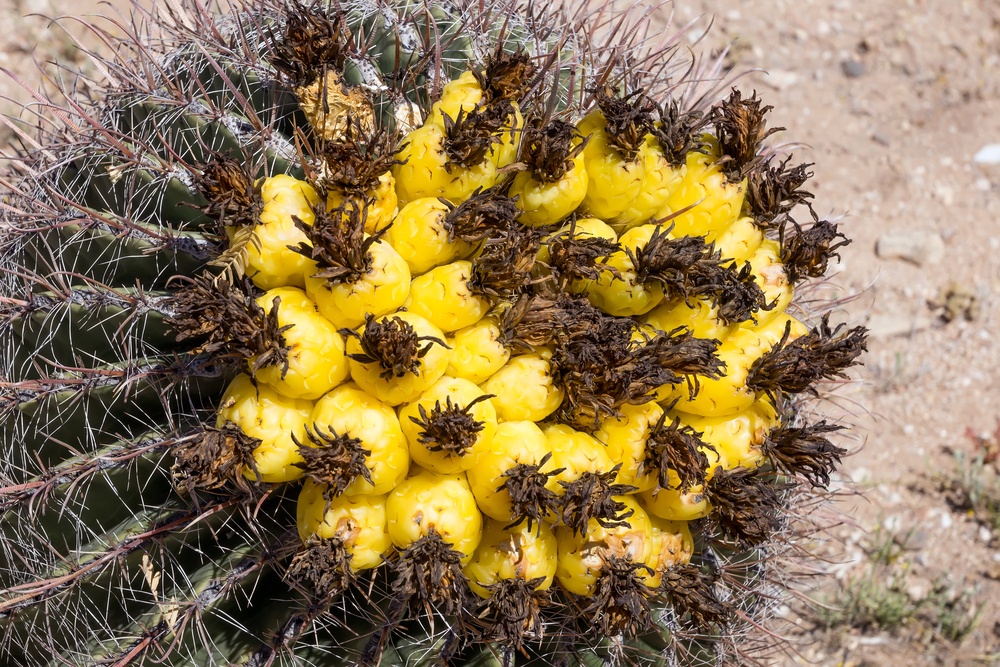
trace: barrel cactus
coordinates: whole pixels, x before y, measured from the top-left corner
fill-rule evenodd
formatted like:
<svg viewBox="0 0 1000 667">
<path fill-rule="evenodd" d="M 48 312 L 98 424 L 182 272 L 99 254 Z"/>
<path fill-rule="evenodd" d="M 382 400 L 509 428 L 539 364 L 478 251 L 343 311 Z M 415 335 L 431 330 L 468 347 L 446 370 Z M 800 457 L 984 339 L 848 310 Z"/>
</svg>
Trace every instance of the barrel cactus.
<svg viewBox="0 0 1000 667">
<path fill-rule="evenodd" d="M 822 277 L 844 238 L 836 224 L 811 214 L 808 169 L 768 148 L 767 105 L 713 80 L 713 66 L 686 63 L 677 36 L 650 48 L 642 13 L 542 8 L 519 0 L 353 0 L 348 3 L 244 0 L 223 16 L 192 0 L 151 15 L 147 31 L 121 40 L 115 59 L 96 59 L 107 79 L 93 100 L 69 90 L 65 107 L 50 107 L 7 170 L 0 240 L 0 508 L 0 619 L 6 664 L 346 665 L 711 664 L 750 655 L 764 636 L 757 628 L 778 591 L 780 553 L 804 489 L 824 488 L 844 452 L 827 437 L 840 427 L 804 414 L 801 400 L 854 364 L 865 345 L 865 330 L 832 325 L 815 303 L 796 304 L 795 286 Z"/>
</svg>

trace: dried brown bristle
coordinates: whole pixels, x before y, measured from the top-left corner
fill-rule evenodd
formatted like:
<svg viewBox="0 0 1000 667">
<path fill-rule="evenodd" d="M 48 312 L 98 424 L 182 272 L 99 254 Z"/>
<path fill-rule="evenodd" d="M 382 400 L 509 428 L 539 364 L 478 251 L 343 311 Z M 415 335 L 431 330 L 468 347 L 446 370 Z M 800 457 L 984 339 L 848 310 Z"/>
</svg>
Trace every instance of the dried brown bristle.
<svg viewBox="0 0 1000 667">
<path fill-rule="evenodd" d="M 367 212 L 366 207 L 348 198 L 340 207 L 327 212 L 323 203 L 313 207 L 315 219 L 312 225 L 308 225 L 296 216 L 292 218 L 297 228 L 305 234 L 308 240 L 291 249 L 315 261 L 319 268 L 313 277 L 326 280 L 329 285 L 356 283 L 372 269 L 372 259 L 369 250 L 389 227 L 387 226 L 370 235 L 366 235 L 364 229 Z"/>
<path fill-rule="evenodd" d="M 461 564 L 462 555 L 443 539 L 432 527 L 428 533 L 400 552 L 398 560 L 392 565 L 397 577 L 392 583 L 393 599 L 390 606 L 390 619 L 396 621 L 412 617 L 414 612 L 430 616 L 436 610 L 444 616 L 456 616 L 461 623 L 463 610 L 471 606 L 471 594 Z"/>
<path fill-rule="evenodd" d="M 790 393 L 800 393 L 809 389 L 819 380 L 847 377 L 844 371 L 856 363 L 859 356 L 867 350 L 867 328 L 860 326 L 845 330 L 845 325 L 841 324 L 834 329 L 829 327 L 829 315 L 825 315 L 817 326 L 807 334 L 789 343 L 791 323 L 787 323 L 782 338 L 772 349 L 754 362 L 748 374 L 747 385 L 752 390 L 764 392 L 773 399 L 781 392 Z"/>
<path fill-rule="evenodd" d="M 574 535 L 586 533 L 591 518 L 606 528 L 625 527 L 629 525 L 627 519 L 634 514 L 634 510 L 628 509 L 627 505 L 616 498 L 635 491 L 637 487 L 621 484 L 614 484 L 622 464 L 618 464 L 610 471 L 597 473 L 585 472 L 572 482 L 559 481 L 563 491 L 559 504 L 559 517 L 556 525 L 566 525 Z"/>
<path fill-rule="evenodd" d="M 846 453 L 845 449 L 836 446 L 824 435 L 842 430 L 842 426 L 830 424 L 823 420 L 809 426 L 795 427 L 784 424 L 772 430 L 761 445 L 761 450 L 770 460 L 775 469 L 793 476 L 803 477 L 814 487 L 828 487 L 830 480 L 830 476 Z"/>
<path fill-rule="evenodd" d="M 813 198 L 813 194 L 801 189 L 807 180 L 814 175 L 807 169 L 813 164 L 800 164 L 790 168 L 787 166 L 792 156 L 788 156 L 775 167 L 763 162 L 756 164 L 749 172 L 744 207 L 745 213 L 750 216 L 758 227 L 766 230 L 774 228 L 793 208 L 800 204 L 807 204 Z"/>
<path fill-rule="evenodd" d="M 240 426 L 226 420 L 220 428 L 205 424 L 196 432 L 180 440 L 170 449 L 175 461 L 171 470 L 172 477 L 177 488 L 185 493 L 197 494 L 203 492 L 214 494 L 252 496 L 253 484 L 243 474 L 244 470 L 249 470 L 259 477 L 253 455 L 254 450 L 261 444 L 261 440 L 245 434 Z"/>
<path fill-rule="evenodd" d="M 840 257 L 837 250 L 851 243 L 849 239 L 839 231 L 837 224 L 824 220 L 815 220 L 812 225 L 804 229 L 793 220 L 789 219 L 785 223 L 790 223 L 795 229 L 795 234 L 788 234 L 786 224 L 781 225 L 779 239 L 781 248 L 780 257 L 789 281 L 794 284 L 806 278 L 820 278 L 825 275 L 831 257 Z"/>
<path fill-rule="evenodd" d="M 620 637 L 633 638 L 648 630 L 652 624 L 652 616 L 649 601 L 651 593 L 639 575 L 640 569 L 652 573 L 651 569 L 647 566 L 616 555 L 605 555 L 601 569 L 601 573 L 586 606 L 581 610 L 583 620 L 589 620 L 591 625 L 587 632 L 592 632 L 595 627 L 604 637 Z"/>
<path fill-rule="evenodd" d="M 678 489 L 683 493 L 689 492 L 691 488 L 704 483 L 709 463 L 708 459 L 702 448 L 707 447 L 715 451 L 714 447 L 706 444 L 702 439 L 703 434 L 684 424 L 676 417 L 668 423 L 664 412 L 649 432 L 645 447 L 644 468 L 656 469 L 658 486 L 663 489 L 673 489 L 668 471 L 674 471 L 679 479 Z"/>
<path fill-rule="evenodd" d="M 256 225 L 263 205 L 260 196 L 260 188 L 252 174 L 248 170 L 247 163 L 230 156 L 218 156 L 200 167 L 202 168 L 194 175 L 195 186 L 210 203 L 204 212 L 218 220 L 220 227 L 227 226 L 240 227 Z"/>
<path fill-rule="evenodd" d="M 574 167 L 573 159 L 582 152 L 588 140 L 580 136 L 574 125 L 558 119 L 544 123 L 540 118 L 536 117 L 526 123 L 521 140 L 521 161 L 527 165 L 535 179 L 544 183 L 555 183 Z"/>
<path fill-rule="evenodd" d="M 484 104 L 491 104 L 499 100 L 507 100 L 519 103 L 530 90 L 537 69 L 526 52 L 520 49 L 512 53 L 504 50 L 502 44 L 487 57 L 483 73 L 474 68 L 472 72 L 483 92 Z"/>
<path fill-rule="evenodd" d="M 435 344 L 447 347 L 444 341 L 433 336 L 420 336 L 409 322 L 398 316 L 388 316 L 379 320 L 369 313 L 366 317 L 364 329 L 361 333 L 347 328 L 339 330 L 342 336 L 356 338 L 360 343 L 363 353 L 350 353 L 348 357 L 362 364 L 378 363 L 382 369 L 380 376 L 384 379 L 404 377 L 408 374 L 419 375 L 423 358 Z"/>
<path fill-rule="evenodd" d="M 737 270 L 735 262 L 726 258 L 702 237 L 688 237 L 670 238 L 668 231 L 658 227 L 647 243 L 639 248 L 626 250 L 636 270 L 636 282 L 654 281 L 662 286 L 669 298 L 682 298 L 691 306 L 691 298 L 705 298 L 718 308 L 718 318 L 727 323 L 737 323 L 750 320 L 757 311 L 768 309 L 763 291 L 756 281 L 749 263 Z"/>
<path fill-rule="evenodd" d="M 680 620 L 689 620 L 696 630 L 707 634 L 715 629 L 725 629 L 731 621 L 734 611 L 730 605 L 720 600 L 715 590 L 715 577 L 703 571 L 695 564 L 685 563 L 673 567 L 662 574 L 660 591 L 674 610 Z"/>
<path fill-rule="evenodd" d="M 496 491 L 506 491 L 511 499 L 511 523 L 505 526 L 505 530 L 513 528 L 525 520 L 530 531 L 536 524 L 539 531 L 543 529 L 543 522 L 549 514 L 558 510 L 559 500 L 555 493 L 546 487 L 549 478 L 563 472 L 563 468 L 546 472 L 540 471 L 551 459 L 551 453 L 546 453 L 538 464 L 519 463 L 501 474 L 504 480 Z"/>
<path fill-rule="evenodd" d="M 596 279 L 604 272 L 609 272 L 612 278 L 620 278 L 620 272 L 602 261 L 621 249 L 620 243 L 604 238 L 592 236 L 581 237 L 576 235 L 575 220 L 568 230 L 548 238 L 549 264 L 555 271 L 558 277 L 560 292 L 565 292 L 572 282 L 579 279 Z"/>
<path fill-rule="evenodd" d="M 671 99 L 665 104 L 658 106 L 659 122 L 651 126 L 650 131 L 658 142 L 668 162 L 676 168 L 685 164 L 688 155 L 693 152 L 706 153 L 708 145 L 702 134 L 708 121 L 707 117 L 699 110 L 684 110 L 678 101 Z"/>
<path fill-rule="evenodd" d="M 636 358 L 642 363 L 652 366 L 658 370 L 655 379 L 662 380 L 661 386 L 667 384 L 679 384 L 685 381 L 693 384 L 692 391 L 696 388 L 698 377 L 714 378 L 723 377 L 725 366 L 715 354 L 721 342 L 715 339 L 704 339 L 695 337 L 691 331 L 681 327 L 667 332 L 659 332 L 636 348 Z"/>
<path fill-rule="evenodd" d="M 224 278 L 206 272 L 194 278 L 177 278 L 184 281 L 182 287 L 174 291 L 170 299 L 170 316 L 167 320 L 178 342 L 191 339 L 199 341 L 192 350 L 198 353 L 209 354 L 218 360 L 228 358 L 237 363 L 256 356 L 255 369 L 271 365 L 281 365 L 286 373 L 288 366 L 288 349 L 282 334 L 294 325 L 278 326 L 277 309 L 281 299 L 275 299 L 270 312 L 266 313 L 256 302 L 254 285 L 246 277 L 236 286 Z"/>
<path fill-rule="evenodd" d="M 294 587 L 308 595 L 317 605 L 328 606 L 332 599 L 344 592 L 354 580 L 354 574 L 350 566 L 351 558 L 340 539 L 311 536 L 296 553 L 292 559 L 286 572 L 285 577 Z"/>
<path fill-rule="evenodd" d="M 428 450 L 434 452 L 443 451 L 455 456 L 461 456 L 476 443 L 480 432 L 485 428 L 485 424 L 472 415 L 471 410 L 476 404 L 493 397 L 485 393 L 464 406 L 452 402 L 450 396 L 446 397 L 446 405 L 442 406 L 440 401 L 436 401 L 434 407 L 428 412 L 422 404 L 418 405 L 419 417 L 411 416 L 410 420 L 421 428 L 417 441 L 426 446 Z"/>
<path fill-rule="evenodd" d="M 759 152 L 764 141 L 774 133 L 786 129 L 782 127 L 767 129 L 765 115 L 774 107 L 761 105 L 761 101 L 754 92 L 749 98 L 744 99 L 740 90 L 733 89 L 731 96 L 713 109 L 710 120 L 714 123 L 721 153 L 717 163 L 730 183 L 740 183 L 761 159 Z"/>
<path fill-rule="evenodd" d="M 636 248 L 627 248 L 626 253 L 632 262 L 636 273 L 636 281 L 642 283 L 654 280 L 660 283 L 674 296 L 689 296 L 693 287 L 689 275 L 695 266 L 715 258 L 714 246 L 698 236 L 683 236 L 676 238 L 670 237 L 670 227 L 658 226 L 654 231 L 646 243 Z"/>
<path fill-rule="evenodd" d="M 554 309 L 558 328 L 554 330 L 553 342 L 554 350 L 550 361 L 551 373 L 555 382 L 565 390 L 565 398 L 553 417 L 579 430 L 594 431 L 606 418 L 621 416 L 617 408 L 625 403 L 640 402 L 649 395 L 658 379 L 656 369 L 636 360 L 631 340 L 637 324 L 630 319 L 610 316 L 593 307 L 584 299 L 565 298 L 558 301 Z"/>
<path fill-rule="evenodd" d="M 295 326 L 294 324 L 280 325 L 278 318 L 281 298 L 276 295 L 272 300 L 263 322 L 262 326 L 255 339 L 259 346 L 257 355 L 251 366 L 251 370 L 254 374 L 261 369 L 274 366 L 281 366 L 282 370 L 280 378 L 284 379 L 289 369 L 289 360 L 288 356 L 290 351 L 283 334 Z"/>
<path fill-rule="evenodd" d="M 493 235 L 484 242 L 478 255 L 472 260 L 470 273 L 469 286 L 473 292 L 496 299 L 513 299 L 531 284 L 531 274 L 541 242 L 541 236 L 536 230 L 515 225 L 500 233 Z"/>
<path fill-rule="evenodd" d="M 605 119 L 605 125 L 608 139 L 619 151 L 626 161 L 633 161 L 636 157 L 638 149 L 643 143 L 652 126 L 650 114 L 655 107 L 640 90 L 624 96 L 619 96 L 611 89 L 606 87 L 596 91 L 596 101 Z"/>
<path fill-rule="evenodd" d="M 751 264 L 747 262 L 738 270 L 736 261 L 723 265 L 712 301 L 718 308 L 717 316 L 723 323 L 732 324 L 755 320 L 754 315 L 759 312 L 772 310 L 778 302 L 767 303 L 765 294 L 757 281 Z"/>
<path fill-rule="evenodd" d="M 523 644 L 526 637 L 541 638 L 543 631 L 543 621 L 540 610 L 550 604 L 551 596 L 549 590 L 539 590 L 539 587 L 545 580 L 541 577 L 527 581 L 517 577 L 509 579 L 503 579 L 485 587 L 490 596 L 481 603 L 478 616 L 485 631 L 486 637 L 499 643 L 504 665 L 513 665 L 514 654 L 523 652 Z"/>
<path fill-rule="evenodd" d="M 463 108 L 454 120 L 445 113 L 443 117 L 445 138 L 443 147 L 450 161 L 444 166 L 449 172 L 456 164 L 462 167 L 471 168 L 483 162 L 494 146 L 503 142 L 499 132 L 509 123 L 515 110 L 509 101 L 501 99 L 489 105 L 479 108 L 467 113 Z"/>
<path fill-rule="evenodd" d="M 556 299 L 536 295 L 522 294 L 500 312 L 499 328 L 502 334 L 501 342 L 508 348 L 516 351 L 531 352 L 538 346 L 544 346 L 554 341 L 558 331 L 563 329 L 562 318 L 566 312 L 561 303 L 574 298 L 568 295 L 561 295 Z M 586 306 L 590 305 L 584 297 L 575 297 L 577 301 Z"/>
<path fill-rule="evenodd" d="M 468 199 L 456 206 L 444 199 L 440 199 L 451 209 L 445 218 L 444 227 L 449 235 L 449 241 L 461 240 L 470 243 L 479 243 L 492 236 L 513 228 L 520 211 L 514 199 L 505 195 L 500 187 L 483 190 L 478 188 Z"/>
<path fill-rule="evenodd" d="M 400 161 L 396 159 L 397 142 L 394 136 L 384 128 L 368 132 L 357 119 L 347 118 L 343 135 L 325 143 L 320 156 L 319 169 L 313 181 L 322 190 L 332 189 L 353 195 L 360 195 L 379 186 L 379 178 Z"/>
<path fill-rule="evenodd" d="M 750 469 L 739 467 L 731 470 L 717 469 L 705 488 L 705 493 L 713 508 L 711 519 L 718 527 L 723 537 L 749 547 L 760 545 L 769 540 L 783 525 L 782 508 L 782 493 L 785 487 L 759 469 Z"/>
<path fill-rule="evenodd" d="M 306 427 L 307 438 L 312 447 L 300 442 L 292 435 L 303 461 L 292 464 L 304 471 L 305 477 L 323 486 L 323 499 L 328 502 L 342 494 L 359 476 L 372 485 L 373 481 L 367 463 L 372 451 L 364 448 L 362 440 L 345 434 L 339 434 L 330 427 L 325 433 L 318 424 L 314 424 L 312 429 Z"/>
<path fill-rule="evenodd" d="M 693 375 L 719 376 L 721 365 L 714 353 L 719 341 L 698 339 L 680 329 L 667 333 L 660 332 L 642 341 L 633 340 L 636 323 L 631 319 L 606 315 L 585 301 L 567 299 L 559 303 L 562 308 L 573 306 L 572 310 L 561 313 L 558 317 L 565 325 L 553 335 L 554 350 L 550 362 L 553 378 L 565 391 L 564 401 L 554 414 L 555 419 L 584 431 L 594 431 L 606 419 L 620 416 L 621 405 L 647 403 L 659 388 L 668 384 L 678 384 Z"/>
<path fill-rule="evenodd" d="M 351 34 L 344 15 L 340 13 L 330 14 L 322 10 L 318 2 L 308 6 L 295 2 L 286 14 L 286 24 L 281 38 L 273 40 L 274 50 L 269 59 L 272 66 L 292 79 L 296 85 L 313 81 L 327 71 L 343 71 L 349 47 Z"/>
</svg>

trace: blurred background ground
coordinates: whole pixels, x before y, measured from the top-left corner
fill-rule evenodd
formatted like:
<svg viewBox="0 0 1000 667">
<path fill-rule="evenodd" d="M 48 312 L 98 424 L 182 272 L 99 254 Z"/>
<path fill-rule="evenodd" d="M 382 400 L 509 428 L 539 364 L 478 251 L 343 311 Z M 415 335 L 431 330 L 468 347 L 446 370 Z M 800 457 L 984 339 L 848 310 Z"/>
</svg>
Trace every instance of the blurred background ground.
<svg viewBox="0 0 1000 667">
<path fill-rule="evenodd" d="M 759 92 L 774 108 L 771 124 L 787 128 L 780 140 L 800 143 L 796 160 L 816 162 L 811 187 L 820 216 L 844 216 L 844 230 L 855 240 L 832 271 L 822 296 L 846 300 L 836 317 L 872 327 L 870 350 L 856 383 L 837 389 L 834 407 L 855 425 L 846 444 L 854 449 L 835 485 L 845 493 L 828 536 L 809 546 L 826 560 L 801 590 L 821 605 L 816 611 L 798 603 L 781 611 L 800 652 L 777 663 L 853 666 L 1000 665 L 1000 347 L 997 297 L 1000 281 L 1000 2 L 921 0 L 677 0 L 673 24 L 714 16 L 714 28 L 693 48 L 710 53 L 732 44 L 728 62 L 736 68 L 758 68 L 738 85 Z M 82 34 L 72 21 L 61 23 L 65 30 L 36 15 L 100 13 L 114 18 L 127 1 L 0 0 L 0 66 L 38 86 L 33 62 L 59 61 L 70 70 L 96 71 L 76 49 L 69 33 Z M 0 95 L 29 103 L 31 97 L 12 79 L 0 78 Z M 0 127 L 0 145 L 8 143 L 12 131 Z M 704 31 L 697 26 L 689 35 L 695 41 Z M 661 11 L 654 20 L 664 22 L 669 12 Z"/>
</svg>

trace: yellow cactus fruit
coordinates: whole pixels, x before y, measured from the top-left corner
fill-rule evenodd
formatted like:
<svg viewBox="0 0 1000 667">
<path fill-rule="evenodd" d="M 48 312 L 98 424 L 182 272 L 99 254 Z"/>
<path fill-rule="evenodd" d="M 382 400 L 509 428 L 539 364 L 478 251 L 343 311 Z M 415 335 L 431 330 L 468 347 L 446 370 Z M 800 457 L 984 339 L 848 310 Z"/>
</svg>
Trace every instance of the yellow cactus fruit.
<svg viewBox="0 0 1000 667">
<path fill-rule="evenodd" d="M 407 445 L 396 415 L 392 409 L 354 384 L 348 383 L 336 388 L 319 400 L 312 411 L 309 444 L 313 451 L 302 450 L 312 459 L 306 464 L 306 472 L 313 479 L 342 489 L 343 496 L 366 495 L 381 495 L 389 492 L 406 477 L 410 462 Z"/>
<path fill-rule="evenodd" d="M 276 483 L 296 480 L 302 477 L 304 471 L 295 465 L 304 461 L 299 453 L 299 443 L 305 442 L 307 425 L 310 421 L 313 408 L 311 401 L 286 397 L 265 385 L 255 386 L 253 380 L 247 374 L 240 374 L 230 383 L 221 400 L 216 426 L 221 427 L 227 422 L 235 423 L 247 436 L 261 440 L 253 452 L 254 467 L 246 466 L 242 472 L 245 477 L 252 480 L 259 477 L 263 482 Z"/>
<path fill-rule="evenodd" d="M 336 540 L 338 544 L 350 557 L 349 565 L 352 571 L 358 572 L 379 567 L 393 547 L 387 531 L 386 495 L 361 495 L 326 499 L 323 486 L 307 478 L 299 494 L 297 505 L 297 526 L 301 540 L 306 543 L 311 537 Z"/>
<path fill-rule="evenodd" d="M 761 448 L 771 430 L 781 423 L 769 399 L 765 397 L 757 400 L 750 408 L 735 415 L 723 417 L 690 415 L 678 412 L 674 414 L 685 425 L 701 433 L 701 439 L 718 453 L 722 460 L 722 468 L 731 469 L 738 467 L 756 468 L 766 460 Z"/>
<path fill-rule="evenodd" d="M 582 208 L 594 217 L 604 220 L 612 220 L 624 213 L 633 202 L 645 176 L 645 165 L 643 160 L 636 152 L 637 147 L 618 144 L 625 134 L 616 135 L 609 128 L 603 111 L 595 110 L 586 116 L 578 128 L 581 135 L 590 137 L 584 149 L 585 168 L 588 180 L 587 192 L 581 204 Z"/>
<path fill-rule="evenodd" d="M 271 289 L 257 299 L 257 303 L 275 322 L 277 337 L 275 354 L 270 358 L 259 355 L 248 361 L 255 378 L 288 397 L 315 400 L 347 379 L 349 370 L 343 339 L 332 324 L 320 315 L 315 305 L 302 290 L 294 287 Z"/>
<path fill-rule="evenodd" d="M 556 120 L 543 127 L 532 125 L 526 126 L 522 140 L 521 161 L 527 164 L 528 169 L 517 173 L 510 186 L 510 196 L 517 197 L 517 205 L 521 209 L 520 222 L 531 227 L 541 227 L 555 224 L 576 210 L 586 195 L 588 182 L 582 138 L 577 135 L 572 125 Z"/>
<path fill-rule="evenodd" d="M 482 385 L 483 391 L 494 396 L 491 400 L 497 411 L 499 421 L 541 421 L 554 412 L 561 404 L 565 395 L 564 390 L 552 379 L 550 362 L 541 353 L 514 356 Z"/>
<path fill-rule="evenodd" d="M 652 534 L 651 538 L 652 546 L 650 557 L 646 564 L 651 569 L 652 575 L 647 572 L 646 585 L 652 589 L 659 589 L 663 573 L 674 567 L 690 562 L 694 549 L 694 542 L 687 522 L 681 521 L 670 521 L 662 519 L 656 515 L 650 514 L 649 519 L 652 526 Z"/>
<path fill-rule="evenodd" d="M 365 315 L 377 316 L 394 311 L 401 306 L 410 292 L 410 270 L 403 259 L 386 241 L 375 241 L 362 250 L 367 256 L 363 264 L 353 275 L 353 279 L 331 281 L 314 265 L 306 270 L 305 287 L 310 299 L 315 301 L 320 313 L 337 327 L 352 329 L 365 321 Z"/>
<path fill-rule="evenodd" d="M 619 240 L 622 249 L 612 254 L 606 262 L 608 269 L 601 272 L 587 295 L 593 305 L 606 313 L 616 316 L 629 316 L 642 315 L 650 311 L 663 301 L 665 295 L 662 285 L 657 282 L 644 282 L 639 279 L 633 258 L 633 253 L 642 248 L 657 234 L 671 234 L 661 226 L 650 224 L 633 228 L 623 234 Z"/>
<path fill-rule="evenodd" d="M 674 385 L 662 403 L 677 401 L 675 409 L 679 411 L 704 416 L 731 416 L 750 408 L 757 398 L 757 391 L 747 385 L 748 376 L 754 363 L 773 348 L 781 339 L 787 325 L 789 332 L 788 342 L 793 341 L 809 332 L 802 323 L 784 313 L 761 328 L 741 328 L 726 339 L 717 350 L 717 356 L 725 364 L 726 374 L 717 378 L 699 377 L 699 389 L 692 397 L 684 385 Z"/>
<path fill-rule="evenodd" d="M 643 506 L 649 514 L 671 521 L 689 521 L 705 517 L 711 512 L 711 507 L 704 492 L 704 485 L 697 485 L 685 491 L 678 488 L 656 488 L 642 493 L 638 496 Z"/>
<path fill-rule="evenodd" d="M 568 293 L 585 294 L 591 289 L 600 267 L 617 248 L 618 237 L 612 228 L 604 222 L 596 218 L 578 218 L 573 222 L 563 225 L 559 230 L 545 238 L 538 251 L 536 261 L 550 266 L 558 278 L 561 285 Z M 580 266 L 581 259 L 585 260 Z"/>
<path fill-rule="evenodd" d="M 702 139 L 710 147 L 706 153 L 692 152 L 687 155 L 685 172 L 681 182 L 668 199 L 665 213 L 656 217 L 665 217 L 676 211 L 669 223 L 674 225 L 674 234 L 678 236 L 704 236 L 709 241 L 713 241 L 731 225 L 741 213 L 746 190 L 746 181 L 730 183 L 718 163 L 720 154 L 718 140 L 707 135 Z"/>
<path fill-rule="evenodd" d="M 770 239 L 765 239 L 757 250 L 749 259 L 750 266 L 755 280 L 762 290 L 769 309 L 758 312 L 755 317 L 757 326 L 765 326 L 781 316 L 790 304 L 794 296 L 794 288 L 789 280 L 780 258 L 781 249 L 779 243 Z"/>
<path fill-rule="evenodd" d="M 657 482 L 656 470 L 646 463 L 646 444 L 651 430 L 658 422 L 663 413 L 662 408 L 655 401 L 639 405 L 625 405 L 620 408 L 621 417 L 604 419 L 599 429 L 593 434 L 595 438 L 606 446 L 608 455 L 613 464 L 621 464 L 616 483 L 635 487 L 636 492 L 653 488 Z"/>
<path fill-rule="evenodd" d="M 472 246 L 459 239 L 453 239 L 446 223 L 447 215 L 452 209 L 447 203 L 436 197 L 425 197 L 410 201 L 399 212 L 384 238 L 400 255 L 406 261 L 412 276 L 419 276 L 433 268 L 447 263 L 472 253 Z"/>
<path fill-rule="evenodd" d="M 483 90 L 473 71 L 466 70 L 460 74 L 458 78 L 450 80 L 443 88 L 439 101 L 433 104 L 427 122 L 436 124 L 444 128 L 444 114 L 454 121 L 461 114 L 468 114 L 475 110 L 483 99 Z"/>
<path fill-rule="evenodd" d="M 480 452 L 476 464 L 466 472 L 470 486 L 483 513 L 492 518 L 505 523 L 519 522 L 526 517 L 533 526 L 539 524 L 546 515 L 549 508 L 550 491 L 546 488 L 549 473 L 554 470 L 548 441 L 539 427 L 533 421 L 507 421 L 498 425 L 490 445 Z M 509 489 L 512 485 L 516 487 L 517 502 L 513 500 Z"/>
<path fill-rule="evenodd" d="M 473 292 L 470 286 L 472 263 L 462 259 L 433 269 L 413 280 L 404 306 L 408 311 L 421 315 L 445 332 L 452 332 L 471 325 L 480 320 L 490 309 L 491 305 L 488 299 Z"/>
<path fill-rule="evenodd" d="M 503 367 L 511 357 L 510 351 L 503 341 L 504 335 L 494 317 L 486 316 L 477 322 L 454 332 L 446 341 L 451 349 L 447 374 L 453 377 L 460 377 L 480 385 Z"/>
<path fill-rule="evenodd" d="M 391 172 L 387 171 L 378 177 L 377 184 L 360 195 L 352 198 L 364 205 L 364 231 L 369 234 L 373 234 L 388 227 L 393 221 L 397 213 L 398 199 L 396 193 L 395 182 Z M 327 210 L 333 210 L 342 206 L 351 196 L 336 188 L 331 188 L 327 195 Z"/>
<path fill-rule="evenodd" d="M 687 329 L 697 338 L 723 341 L 741 326 L 737 323 L 727 323 L 719 318 L 719 305 L 713 305 L 709 299 L 700 297 L 693 297 L 688 300 L 680 298 L 664 302 L 642 317 L 642 322 L 651 326 L 660 331 L 667 333 L 681 327 Z"/>
<path fill-rule="evenodd" d="M 638 151 L 638 159 L 642 160 L 644 167 L 643 179 L 635 194 L 635 198 L 625 210 L 611 221 L 612 226 L 619 232 L 623 232 L 636 226 L 658 220 L 656 216 L 660 213 L 671 195 L 679 186 L 686 170 L 673 168 L 664 153 L 663 149 L 652 134 L 647 134 Z"/>
<path fill-rule="evenodd" d="M 463 566 L 470 561 L 482 537 L 482 516 L 476 504 L 475 499 L 463 474 L 442 475 L 417 468 L 413 474 L 391 491 L 386 504 L 389 535 L 398 549 L 405 549 L 433 532 L 460 554 Z"/>
<path fill-rule="evenodd" d="M 547 590 L 552 585 L 557 566 L 558 552 L 557 540 L 551 530 L 539 530 L 524 523 L 511 528 L 505 528 L 504 521 L 486 520 L 481 540 L 471 560 L 463 569 L 471 589 L 478 596 L 485 599 L 491 596 L 490 587 L 504 580 L 520 579 L 525 582 L 534 582 L 535 590 Z"/>
<path fill-rule="evenodd" d="M 395 406 L 414 400 L 443 376 L 448 366 L 449 352 L 443 332 L 420 315 L 412 312 L 401 311 L 376 318 L 369 316 L 361 332 L 351 332 L 345 345 L 352 378 L 360 387 L 385 404 Z"/>
<path fill-rule="evenodd" d="M 490 447 L 497 427 L 496 412 L 487 394 L 469 380 L 444 376 L 412 402 L 398 410 L 401 427 L 409 445 L 411 459 L 417 464 L 433 472 L 449 474 L 465 471 L 476 465 L 479 454 Z"/>
<path fill-rule="evenodd" d="M 741 216 L 724 231 L 715 238 L 715 246 L 723 258 L 734 260 L 741 265 L 751 259 L 765 241 L 764 231 L 749 216 Z"/>
<path fill-rule="evenodd" d="M 514 163 L 517 157 L 524 125 L 524 120 L 517 102 L 510 102 L 511 110 L 502 126 L 497 133 L 499 140 L 487 153 L 488 159 L 496 166 L 498 179 L 503 174 L 500 170 Z"/>
<path fill-rule="evenodd" d="M 614 467 L 608 448 L 595 437 L 562 424 L 548 424 L 542 430 L 548 442 L 548 446 L 553 455 L 553 467 L 563 470 L 550 479 L 548 486 L 559 495 L 564 491 L 563 483 L 572 483 L 585 473 L 606 473 Z"/>
<path fill-rule="evenodd" d="M 627 517 L 612 525 L 605 526 L 596 519 L 590 519 L 585 531 L 576 534 L 566 526 L 555 527 L 558 546 L 558 564 L 555 577 L 561 586 L 572 594 L 585 597 L 592 595 L 600 578 L 610 566 L 618 562 L 642 565 L 650 561 L 653 548 L 652 539 L 652 527 L 648 515 L 632 496 L 622 496 L 615 499 L 624 505 Z M 637 573 L 641 578 L 645 572 L 640 569 Z"/>
<path fill-rule="evenodd" d="M 304 287 L 304 275 L 312 264 L 308 258 L 289 248 L 308 242 L 307 236 L 295 225 L 295 218 L 310 226 L 315 218 L 313 208 L 322 202 L 314 188 L 306 182 L 286 175 L 277 175 L 264 180 L 261 185 L 261 196 L 262 206 L 259 223 L 253 229 L 251 240 L 245 244 L 245 260 L 246 272 L 261 289 L 266 290 L 286 286 Z M 230 242 L 234 242 L 237 232 L 236 228 L 226 227 Z"/>
<path fill-rule="evenodd" d="M 400 145 L 399 160 L 403 163 L 394 166 L 393 171 L 399 203 L 403 205 L 422 197 L 443 197 L 459 201 L 466 199 L 478 187 L 488 187 L 496 177 L 496 166 L 487 160 L 479 164 L 475 170 L 450 166 L 444 146 L 446 138 L 443 126 L 432 123 L 427 123 L 408 134 Z"/>
</svg>

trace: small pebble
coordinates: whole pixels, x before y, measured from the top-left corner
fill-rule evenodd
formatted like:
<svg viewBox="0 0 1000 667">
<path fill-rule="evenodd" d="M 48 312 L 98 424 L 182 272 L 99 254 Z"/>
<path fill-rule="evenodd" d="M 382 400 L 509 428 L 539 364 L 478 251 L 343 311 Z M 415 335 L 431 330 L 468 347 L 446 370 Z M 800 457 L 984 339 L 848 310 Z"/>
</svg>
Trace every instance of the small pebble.
<svg viewBox="0 0 1000 667">
<path fill-rule="evenodd" d="M 851 59 L 842 61 L 841 66 L 844 75 L 850 78 L 857 78 L 866 74 L 866 68 L 864 64 L 859 61 Z"/>
<path fill-rule="evenodd" d="M 877 131 L 872 134 L 872 140 L 879 144 L 886 146 L 890 146 L 891 142 L 891 139 L 888 134 L 883 132 Z"/>
</svg>

